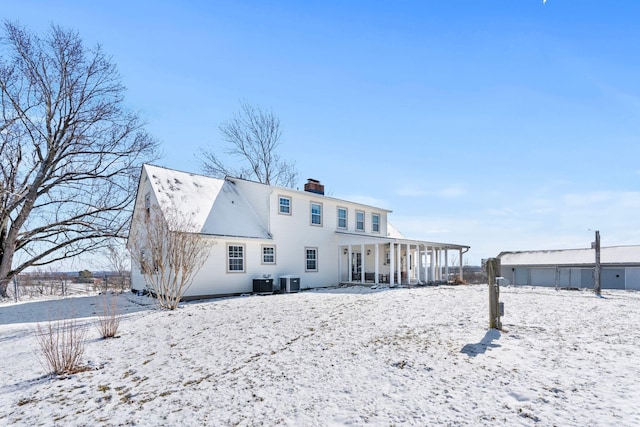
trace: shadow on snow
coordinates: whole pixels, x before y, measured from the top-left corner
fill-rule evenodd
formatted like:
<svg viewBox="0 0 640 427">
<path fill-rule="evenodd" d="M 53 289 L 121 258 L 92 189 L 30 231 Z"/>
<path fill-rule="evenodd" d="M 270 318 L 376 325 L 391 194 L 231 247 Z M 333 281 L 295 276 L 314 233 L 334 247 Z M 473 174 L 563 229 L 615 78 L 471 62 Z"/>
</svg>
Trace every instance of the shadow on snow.
<svg viewBox="0 0 640 427">
<path fill-rule="evenodd" d="M 460 352 L 466 354 L 470 357 L 474 357 L 481 354 L 484 354 L 488 348 L 495 348 L 502 347 L 492 341 L 500 339 L 501 335 L 500 331 L 496 329 L 489 329 L 484 336 L 480 342 L 471 344 L 467 344 L 462 348 Z"/>
</svg>

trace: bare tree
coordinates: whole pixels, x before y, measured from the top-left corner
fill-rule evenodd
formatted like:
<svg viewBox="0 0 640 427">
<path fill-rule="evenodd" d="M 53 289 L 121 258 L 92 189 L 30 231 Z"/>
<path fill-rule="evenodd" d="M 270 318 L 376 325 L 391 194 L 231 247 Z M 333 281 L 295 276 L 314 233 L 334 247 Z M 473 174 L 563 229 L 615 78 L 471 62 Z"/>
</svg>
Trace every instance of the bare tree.
<svg viewBox="0 0 640 427">
<path fill-rule="evenodd" d="M 106 264 L 105 268 L 116 274 L 114 276 L 109 278 L 110 284 L 122 291 L 129 288 L 130 282 L 130 256 L 125 247 L 114 240 L 106 246 L 105 257 Z"/>
<path fill-rule="evenodd" d="M 124 89 L 116 67 L 98 46 L 87 50 L 76 32 L 53 26 L 43 38 L 14 23 L 4 22 L 4 36 L 0 41 L 0 297 L 6 296 L 8 284 L 12 277 L 31 266 L 43 266 L 104 247 L 109 237 L 123 237 L 127 230 L 140 164 L 154 158 L 157 144 L 143 129 L 138 115 L 125 109 L 123 98 Z"/>
<path fill-rule="evenodd" d="M 162 206 L 154 205 L 136 215 L 129 239 L 129 248 L 133 260 L 140 268 L 148 290 L 157 297 L 160 307 L 172 310 L 176 308 L 187 290 L 191 285 L 195 276 L 208 258 L 212 241 L 200 233 L 191 217 L 178 209 L 175 204 Z"/>
<path fill-rule="evenodd" d="M 218 177 L 233 176 L 246 179 L 253 179 L 265 184 L 271 184 L 289 187 L 295 187 L 298 177 L 294 162 L 282 160 L 277 152 L 281 142 L 282 132 L 279 119 L 271 110 L 267 111 L 242 101 L 240 111 L 229 120 L 222 123 L 219 128 L 223 140 L 229 144 L 226 154 L 239 160 L 242 166 L 235 168 L 228 164 L 223 157 L 213 151 L 201 149 L 201 153 L 203 157 L 202 166 L 205 173 Z"/>
</svg>

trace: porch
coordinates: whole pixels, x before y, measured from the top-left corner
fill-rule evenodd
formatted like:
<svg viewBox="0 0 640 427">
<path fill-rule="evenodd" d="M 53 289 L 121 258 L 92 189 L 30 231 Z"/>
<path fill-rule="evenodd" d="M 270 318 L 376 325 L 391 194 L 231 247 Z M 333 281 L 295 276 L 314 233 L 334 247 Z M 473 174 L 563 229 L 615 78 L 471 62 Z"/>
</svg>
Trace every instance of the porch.
<svg viewBox="0 0 640 427">
<path fill-rule="evenodd" d="M 401 239 L 383 238 L 376 238 L 369 236 L 359 236 L 360 243 L 355 242 L 355 236 L 345 237 L 338 247 L 338 282 L 343 283 L 369 285 L 375 284 L 402 285 L 422 285 L 439 282 L 447 282 L 457 274 L 462 279 L 463 269 L 463 255 L 468 250 L 466 246 Z"/>
</svg>

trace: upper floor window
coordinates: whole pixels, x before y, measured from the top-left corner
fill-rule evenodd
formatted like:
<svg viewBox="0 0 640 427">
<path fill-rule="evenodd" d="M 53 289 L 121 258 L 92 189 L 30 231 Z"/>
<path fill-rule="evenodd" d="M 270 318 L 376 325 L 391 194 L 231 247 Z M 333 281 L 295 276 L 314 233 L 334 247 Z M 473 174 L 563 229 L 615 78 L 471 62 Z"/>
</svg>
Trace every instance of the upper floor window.
<svg viewBox="0 0 640 427">
<path fill-rule="evenodd" d="M 271 246 L 262 246 L 262 263 L 265 264 L 274 264 L 276 263 L 275 252 L 275 246 L 269 245 Z"/>
<path fill-rule="evenodd" d="M 365 229 L 365 213 L 362 211 L 356 211 L 356 231 L 364 231 Z"/>
<path fill-rule="evenodd" d="M 372 232 L 379 233 L 380 231 L 380 216 L 381 215 L 373 213 L 375 214 L 372 214 Z"/>
<path fill-rule="evenodd" d="M 150 195 L 148 192 L 145 196 L 144 201 L 145 212 L 148 218 L 149 215 L 150 217 L 150 212 L 151 204 Z"/>
<path fill-rule="evenodd" d="M 345 208 L 338 207 L 337 210 L 337 227 L 343 229 L 347 229 L 347 209 Z"/>
<path fill-rule="evenodd" d="M 305 248 L 306 257 L 306 261 L 305 270 L 308 271 L 317 271 L 318 269 L 318 252 L 317 248 Z"/>
<path fill-rule="evenodd" d="M 283 196 L 279 196 L 279 213 L 281 214 L 290 215 L 291 213 L 291 198 L 289 197 Z"/>
<path fill-rule="evenodd" d="M 244 245 L 228 245 L 228 272 L 245 272 L 245 265 L 244 261 L 245 257 Z"/>
<path fill-rule="evenodd" d="M 321 203 L 311 202 L 311 224 L 314 225 L 322 225 L 322 205 Z"/>
</svg>

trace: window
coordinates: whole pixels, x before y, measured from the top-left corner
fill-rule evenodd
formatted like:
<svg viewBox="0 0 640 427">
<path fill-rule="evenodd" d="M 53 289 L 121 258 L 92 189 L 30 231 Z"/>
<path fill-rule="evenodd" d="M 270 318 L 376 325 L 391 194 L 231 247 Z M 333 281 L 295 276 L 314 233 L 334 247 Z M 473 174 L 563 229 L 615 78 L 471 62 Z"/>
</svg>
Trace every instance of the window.
<svg viewBox="0 0 640 427">
<path fill-rule="evenodd" d="M 365 229 L 365 213 L 362 211 L 356 211 L 356 231 L 364 231 Z"/>
<path fill-rule="evenodd" d="M 345 208 L 338 207 L 337 210 L 337 227 L 343 229 L 347 229 L 347 209 Z"/>
<path fill-rule="evenodd" d="M 316 271 L 318 270 L 317 259 L 317 252 L 318 252 L 317 248 L 305 248 L 306 256 L 306 263 L 305 270 L 308 271 Z"/>
<path fill-rule="evenodd" d="M 282 214 L 287 215 L 291 215 L 291 198 L 289 197 L 283 196 L 279 196 L 279 213 Z"/>
<path fill-rule="evenodd" d="M 150 216 L 150 208 L 151 206 L 150 195 L 151 194 L 147 193 L 144 200 L 145 211 L 147 218 Z"/>
<path fill-rule="evenodd" d="M 375 214 L 372 214 L 372 232 L 379 233 L 380 231 L 380 216 L 381 215 L 373 213 Z"/>
<path fill-rule="evenodd" d="M 275 246 L 262 246 L 262 264 L 274 264 L 276 263 L 275 254 Z"/>
<path fill-rule="evenodd" d="M 322 204 L 313 202 L 311 202 L 311 224 L 313 225 L 317 225 L 321 226 L 322 224 Z"/>
<path fill-rule="evenodd" d="M 147 271 L 146 253 L 145 249 L 141 249 L 140 252 L 140 272 L 141 274 L 145 274 Z"/>
<path fill-rule="evenodd" d="M 390 265 L 390 251 L 385 251 L 385 260 L 384 265 Z"/>
<path fill-rule="evenodd" d="M 228 272 L 245 272 L 244 255 L 245 251 L 244 245 L 228 245 Z"/>
</svg>

